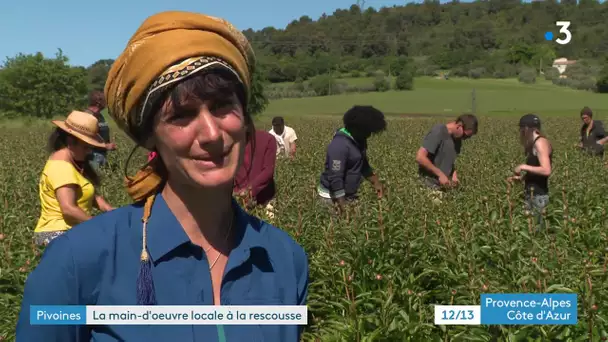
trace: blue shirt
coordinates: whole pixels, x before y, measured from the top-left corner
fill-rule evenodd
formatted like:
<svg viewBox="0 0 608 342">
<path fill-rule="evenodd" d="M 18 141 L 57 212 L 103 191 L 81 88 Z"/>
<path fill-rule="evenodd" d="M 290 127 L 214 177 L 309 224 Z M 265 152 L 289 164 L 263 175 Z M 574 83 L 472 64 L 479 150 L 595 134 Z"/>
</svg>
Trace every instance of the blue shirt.
<svg viewBox="0 0 608 342">
<path fill-rule="evenodd" d="M 217 327 L 208 325 L 144 326 L 115 325 L 103 326 L 70 326 L 30 325 L 30 305 L 136 305 L 136 281 L 139 269 L 142 244 L 142 227 L 143 203 L 127 206 L 102 214 L 73 228 L 50 243 L 47 247 L 39 264 L 27 279 L 16 335 L 16 342 L 127 341 L 220 341 Z M 308 285 L 308 261 L 304 250 L 285 232 L 246 213 L 233 201 L 236 211 L 236 246 L 230 253 L 222 281 L 221 305 L 305 305 Z M 147 243 L 150 256 L 153 263 L 152 272 L 158 305 L 213 305 L 213 294 L 209 264 L 202 249 L 192 243 L 160 194 L 153 205 L 147 231 Z M 302 326 L 270 325 L 227 325 L 223 327 L 226 341 L 298 341 Z"/>
</svg>

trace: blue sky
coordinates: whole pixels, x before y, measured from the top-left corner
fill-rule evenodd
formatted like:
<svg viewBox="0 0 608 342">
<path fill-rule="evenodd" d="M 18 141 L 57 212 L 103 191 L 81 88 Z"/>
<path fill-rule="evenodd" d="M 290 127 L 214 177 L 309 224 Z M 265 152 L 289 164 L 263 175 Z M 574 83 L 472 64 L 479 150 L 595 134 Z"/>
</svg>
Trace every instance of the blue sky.
<svg viewBox="0 0 608 342">
<path fill-rule="evenodd" d="M 155 13 L 168 10 L 183 10 L 203 13 L 225 18 L 242 30 L 249 28 L 260 29 L 269 26 L 283 28 L 291 21 L 306 14 L 315 20 L 324 13 L 331 14 L 336 8 L 347 8 L 357 0 L 310 0 L 304 1 L 282 0 L 133 0 L 103 0 L 99 1 L 85 0 L 0 0 L 0 60 L 3 64 L 6 57 L 11 57 L 21 52 L 28 54 L 41 52 L 46 56 L 53 57 L 59 47 L 70 60 L 70 64 L 87 66 L 100 59 L 116 58 L 132 35 L 145 18 Z M 373 0 L 365 0 L 365 6 L 378 8 L 398 4 L 403 4 L 407 1 Z"/>
</svg>

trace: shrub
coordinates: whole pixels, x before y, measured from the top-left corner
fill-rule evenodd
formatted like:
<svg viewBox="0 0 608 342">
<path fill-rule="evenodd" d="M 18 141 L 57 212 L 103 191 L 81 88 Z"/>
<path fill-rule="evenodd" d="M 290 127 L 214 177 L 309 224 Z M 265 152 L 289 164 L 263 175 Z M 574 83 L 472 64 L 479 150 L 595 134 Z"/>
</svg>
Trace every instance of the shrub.
<svg viewBox="0 0 608 342">
<path fill-rule="evenodd" d="M 524 69 L 519 73 L 518 78 L 519 82 L 521 82 L 527 84 L 532 84 L 536 82 L 536 71 L 535 69 L 527 68 L 528 69 Z"/>
<path fill-rule="evenodd" d="M 608 61 L 607 59 L 606 64 L 600 73 L 596 83 L 596 88 L 599 93 L 608 93 Z"/>
<path fill-rule="evenodd" d="M 319 96 L 326 96 L 330 94 L 335 92 L 336 84 L 336 80 L 329 75 L 319 75 L 310 80 L 309 87 L 312 90 Z"/>
<path fill-rule="evenodd" d="M 294 83 L 292 87 L 292 89 L 299 91 L 303 91 L 307 88 L 306 87 L 302 78 L 298 77 Z"/>
<path fill-rule="evenodd" d="M 485 72 L 485 69 L 483 68 L 475 68 L 468 71 L 468 77 L 474 79 L 478 79 L 482 77 Z"/>
<path fill-rule="evenodd" d="M 496 71 L 494 71 L 492 75 L 493 78 L 502 79 L 507 78 L 508 76 L 504 71 L 500 70 Z"/>
<path fill-rule="evenodd" d="M 559 70 L 557 68 L 551 67 L 544 71 L 544 75 L 545 79 L 551 81 L 557 78 L 559 78 L 560 74 Z"/>
<path fill-rule="evenodd" d="M 396 79 L 395 82 L 394 88 L 398 90 L 412 90 L 413 88 L 413 72 L 410 70 L 403 70 Z"/>
<path fill-rule="evenodd" d="M 375 89 L 378 91 L 382 92 L 390 90 L 390 82 L 388 78 L 382 75 L 377 75 L 373 83 Z"/>
</svg>

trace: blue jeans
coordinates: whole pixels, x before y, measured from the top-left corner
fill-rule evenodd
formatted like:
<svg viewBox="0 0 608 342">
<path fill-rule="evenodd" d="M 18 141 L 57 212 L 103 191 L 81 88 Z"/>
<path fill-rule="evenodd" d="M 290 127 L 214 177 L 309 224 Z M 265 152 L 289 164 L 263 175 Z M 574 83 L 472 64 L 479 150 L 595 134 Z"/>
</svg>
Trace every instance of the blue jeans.
<svg viewBox="0 0 608 342">
<path fill-rule="evenodd" d="M 549 195 L 535 195 L 532 197 L 528 194 L 526 194 L 524 204 L 525 210 L 530 211 L 535 218 L 537 226 L 537 231 L 540 231 L 543 227 L 544 223 L 543 216 L 543 212 L 546 208 L 549 203 Z"/>
<path fill-rule="evenodd" d="M 93 153 L 89 156 L 89 162 L 93 168 L 98 169 L 104 166 L 107 162 L 106 156 L 103 154 L 95 152 L 91 152 Z"/>
</svg>

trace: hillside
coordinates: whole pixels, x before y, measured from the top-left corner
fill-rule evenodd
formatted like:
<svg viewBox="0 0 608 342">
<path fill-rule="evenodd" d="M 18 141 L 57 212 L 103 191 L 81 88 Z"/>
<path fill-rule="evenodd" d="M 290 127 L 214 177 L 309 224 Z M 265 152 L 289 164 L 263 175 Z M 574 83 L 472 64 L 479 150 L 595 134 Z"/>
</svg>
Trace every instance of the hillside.
<svg viewBox="0 0 608 342">
<path fill-rule="evenodd" d="M 251 113 L 262 113 L 268 100 L 409 90 L 416 90 L 416 79 L 427 76 L 439 76 L 446 79 L 461 78 L 517 78 L 520 83 L 531 84 L 544 79 L 557 85 L 590 92 L 608 93 L 608 13 L 608 4 L 590 0 L 556 2 L 551 0 L 526 3 L 510 0 L 488 0 L 468 3 L 451 2 L 444 4 L 435 1 L 376 9 L 368 8 L 362 11 L 356 4 L 315 20 L 304 16 L 292 22 L 283 29 L 268 27 L 258 31 L 249 29 L 244 31 L 254 47 L 258 62 L 253 82 Z M 0 118 L 10 118 L 22 116 L 50 117 L 81 105 L 90 89 L 103 89 L 113 60 L 104 58 L 85 68 L 68 65 L 68 58 L 59 50 L 55 58 L 47 58 L 40 53 L 29 55 L 20 54 L 7 60 L 0 70 Z M 556 38 L 563 38 L 555 21 L 570 21 L 571 41 L 564 46 L 545 39 L 545 32 L 552 32 Z M 561 75 L 552 65 L 557 56 L 576 61 Z M 355 84 L 354 79 L 364 80 Z"/>
<path fill-rule="evenodd" d="M 516 75 L 519 67 L 527 65 L 545 69 L 557 56 L 572 59 L 602 59 L 608 51 L 608 4 L 592 0 L 572 1 L 537 1 L 530 3 L 508 0 L 491 0 L 468 3 L 453 2 L 445 4 L 434 1 L 380 9 L 368 8 L 363 11 L 356 5 L 324 15 L 317 20 L 304 16 L 292 22 L 284 29 L 268 27 L 258 31 L 248 30 L 243 31 L 253 43 L 269 82 L 294 81 L 298 78 L 306 79 L 319 74 L 365 72 L 381 69 L 387 72 L 413 59 L 418 75 L 431 75 L 438 69 L 452 69 L 452 74 L 466 76 L 473 69 L 487 77 L 510 77 Z M 566 45 L 546 41 L 543 34 L 551 30 L 556 38 L 560 36 L 555 21 L 571 20 L 572 41 Z"/>
</svg>

